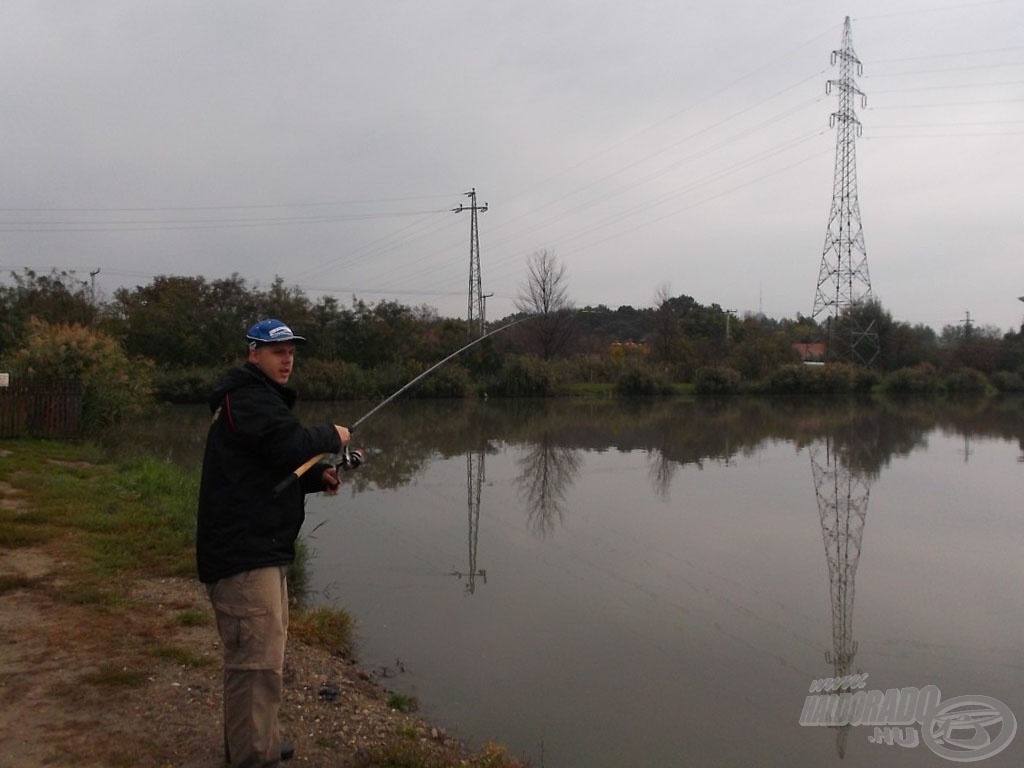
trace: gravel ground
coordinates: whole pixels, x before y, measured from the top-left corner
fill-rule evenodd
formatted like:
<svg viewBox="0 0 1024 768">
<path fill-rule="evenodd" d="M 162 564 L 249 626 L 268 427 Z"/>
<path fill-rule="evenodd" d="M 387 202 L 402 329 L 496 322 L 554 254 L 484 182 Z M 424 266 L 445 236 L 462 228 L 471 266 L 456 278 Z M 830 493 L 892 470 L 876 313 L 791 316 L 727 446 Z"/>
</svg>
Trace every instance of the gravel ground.
<svg viewBox="0 0 1024 768">
<path fill-rule="evenodd" d="M 190 579 L 152 579 L 132 584 L 130 609 L 70 604 L 59 599 L 61 569 L 57 554 L 41 549 L 17 549 L 0 552 L 0 767 L 35 768 L 39 766 L 173 766 L 188 768 L 223 766 L 221 730 L 220 651 L 209 605 L 201 585 Z M 415 765 L 511 765 L 472 755 L 458 741 L 414 716 L 388 708 L 388 693 L 373 676 L 350 660 L 290 640 L 286 656 L 285 695 L 281 715 L 282 734 L 296 746 L 296 757 L 287 766 L 350 766 L 362 768 L 379 764 L 383 745 L 401 745 L 425 756 Z"/>
</svg>

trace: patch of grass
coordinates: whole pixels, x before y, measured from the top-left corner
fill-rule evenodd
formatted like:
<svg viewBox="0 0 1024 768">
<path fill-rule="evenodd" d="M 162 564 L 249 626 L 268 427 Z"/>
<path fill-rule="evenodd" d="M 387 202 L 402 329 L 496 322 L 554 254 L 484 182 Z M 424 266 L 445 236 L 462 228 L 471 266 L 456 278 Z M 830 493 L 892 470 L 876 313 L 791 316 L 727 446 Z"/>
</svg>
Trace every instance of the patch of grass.
<svg viewBox="0 0 1024 768">
<path fill-rule="evenodd" d="M 187 609 L 180 612 L 177 617 L 177 622 L 180 626 L 189 627 L 207 626 L 211 621 L 209 613 L 192 609 Z"/>
<path fill-rule="evenodd" d="M 509 757 L 507 750 L 500 745 L 490 744 L 468 758 L 464 758 L 437 745 L 411 738 L 403 733 L 364 756 L 363 761 L 357 764 L 362 768 L 450 768 L 456 765 L 466 768 L 526 768 L 527 764 L 518 762 Z"/>
<path fill-rule="evenodd" d="M 568 396 L 589 397 L 599 396 L 604 397 L 608 397 L 614 394 L 614 384 L 603 382 L 582 382 L 572 382 L 565 385 L 563 393 Z"/>
<path fill-rule="evenodd" d="M 113 594 L 139 575 L 190 576 L 194 574 L 195 501 L 198 494 L 198 472 L 187 472 L 166 461 L 143 455 L 117 463 L 100 463 L 96 446 L 37 440 L 0 441 L 0 449 L 7 452 L 0 470 L 0 479 L 14 487 L 27 506 L 22 510 L 0 512 L 0 547 L 25 547 L 57 540 L 74 566 L 69 576 L 73 584 L 61 590 L 63 598 L 78 604 L 109 604 Z"/>
<path fill-rule="evenodd" d="M 123 591 L 107 583 L 83 580 L 76 580 L 62 585 L 56 589 L 55 594 L 57 599 L 72 605 L 89 606 L 100 608 L 114 608 L 126 605 L 127 599 Z"/>
<path fill-rule="evenodd" d="M 372 750 L 365 757 L 366 762 L 360 763 L 360 768 L 449 768 L 453 763 L 445 756 L 438 756 L 420 745 L 405 738 L 398 738 Z"/>
<path fill-rule="evenodd" d="M 45 526 L 26 524 L 23 518 L 16 522 L 11 522 L 7 520 L 0 520 L 0 548 L 10 549 L 36 546 L 44 543 L 53 538 L 54 532 Z"/>
<path fill-rule="evenodd" d="M 308 541 L 304 536 L 300 536 L 295 542 L 295 557 L 292 563 L 287 567 L 287 573 L 289 605 L 296 608 L 300 608 L 305 605 L 309 594 L 310 582 L 309 563 L 313 555 L 313 551 Z"/>
<path fill-rule="evenodd" d="M 410 713 L 418 710 L 418 699 L 414 696 L 398 692 L 394 692 L 389 695 L 388 702 L 388 706 L 392 709 L 405 713 Z"/>
<path fill-rule="evenodd" d="M 32 580 L 22 575 L 14 574 L 0 574 L 0 595 L 20 589 L 31 587 L 33 583 Z"/>
<path fill-rule="evenodd" d="M 289 619 L 289 637 L 316 647 L 324 648 L 334 654 L 347 657 L 351 656 L 355 623 L 350 614 L 341 609 L 320 607 L 312 609 L 293 611 Z"/>
<path fill-rule="evenodd" d="M 193 668 L 199 668 L 211 665 L 216 661 L 213 658 L 196 654 L 187 649 L 175 646 L 163 646 L 155 648 L 151 651 L 151 655 L 156 658 L 165 661 L 181 666 Z"/>
<path fill-rule="evenodd" d="M 142 687 L 146 681 L 146 676 L 144 672 L 124 667 L 118 667 L 112 664 L 104 664 L 97 671 L 84 675 L 82 679 L 87 683 L 98 686 L 130 688 Z"/>
</svg>

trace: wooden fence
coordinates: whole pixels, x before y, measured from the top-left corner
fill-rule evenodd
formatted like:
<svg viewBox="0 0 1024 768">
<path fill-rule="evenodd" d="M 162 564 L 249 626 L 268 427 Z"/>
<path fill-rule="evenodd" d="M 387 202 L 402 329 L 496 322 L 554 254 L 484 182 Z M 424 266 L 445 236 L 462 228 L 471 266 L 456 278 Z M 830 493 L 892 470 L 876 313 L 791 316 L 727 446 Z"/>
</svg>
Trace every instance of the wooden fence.
<svg viewBox="0 0 1024 768">
<path fill-rule="evenodd" d="M 34 379 L 11 376 L 8 387 L 0 387 L 0 438 L 76 438 L 81 436 L 82 428 L 83 386 L 81 381 L 64 379 Z"/>
</svg>

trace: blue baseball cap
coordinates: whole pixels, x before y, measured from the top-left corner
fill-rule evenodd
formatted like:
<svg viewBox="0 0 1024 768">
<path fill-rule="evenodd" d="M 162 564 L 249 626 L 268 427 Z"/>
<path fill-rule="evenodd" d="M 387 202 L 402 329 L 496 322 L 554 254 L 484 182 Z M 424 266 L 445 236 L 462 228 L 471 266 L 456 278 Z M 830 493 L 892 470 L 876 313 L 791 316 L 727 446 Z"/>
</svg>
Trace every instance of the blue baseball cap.
<svg viewBox="0 0 1024 768">
<path fill-rule="evenodd" d="M 304 344 L 307 340 L 303 337 L 295 335 L 289 327 L 280 320 L 271 318 L 259 321 L 248 330 L 246 336 L 250 348 L 254 348 L 260 345 L 286 342 Z"/>
</svg>

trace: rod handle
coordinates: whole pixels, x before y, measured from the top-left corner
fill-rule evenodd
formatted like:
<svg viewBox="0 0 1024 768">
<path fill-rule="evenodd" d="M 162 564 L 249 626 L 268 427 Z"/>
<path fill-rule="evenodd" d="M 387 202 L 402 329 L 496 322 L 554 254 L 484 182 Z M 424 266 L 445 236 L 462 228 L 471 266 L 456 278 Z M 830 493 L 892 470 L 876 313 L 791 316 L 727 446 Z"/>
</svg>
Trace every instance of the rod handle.
<svg viewBox="0 0 1024 768">
<path fill-rule="evenodd" d="M 297 468 L 274 487 L 273 492 L 276 496 L 287 488 L 321 460 L 326 454 L 321 453 L 314 456 Z"/>
</svg>

